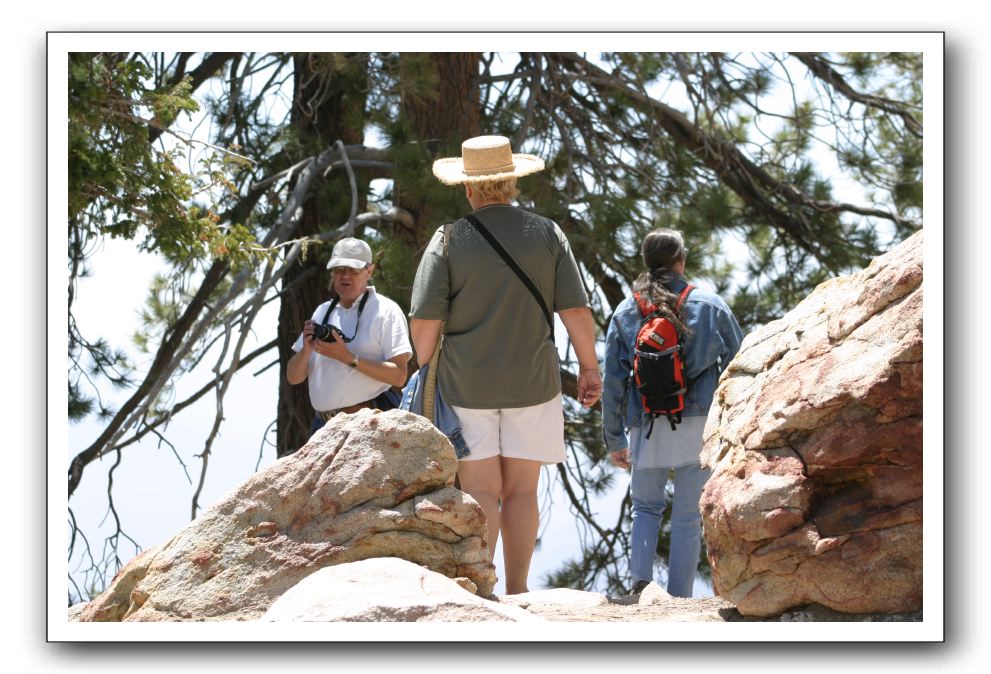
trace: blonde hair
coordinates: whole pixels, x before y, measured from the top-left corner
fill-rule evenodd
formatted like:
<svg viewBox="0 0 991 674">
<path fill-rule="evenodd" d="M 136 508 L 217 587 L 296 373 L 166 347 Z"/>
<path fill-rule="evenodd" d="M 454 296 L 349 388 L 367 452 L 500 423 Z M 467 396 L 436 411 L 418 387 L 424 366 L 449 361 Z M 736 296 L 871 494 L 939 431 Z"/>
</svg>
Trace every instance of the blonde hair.
<svg viewBox="0 0 991 674">
<path fill-rule="evenodd" d="M 509 202 L 516 198 L 519 194 L 517 186 L 517 177 L 513 176 L 505 179 L 480 181 L 469 183 L 472 189 L 482 201 L 491 202 Z"/>
</svg>

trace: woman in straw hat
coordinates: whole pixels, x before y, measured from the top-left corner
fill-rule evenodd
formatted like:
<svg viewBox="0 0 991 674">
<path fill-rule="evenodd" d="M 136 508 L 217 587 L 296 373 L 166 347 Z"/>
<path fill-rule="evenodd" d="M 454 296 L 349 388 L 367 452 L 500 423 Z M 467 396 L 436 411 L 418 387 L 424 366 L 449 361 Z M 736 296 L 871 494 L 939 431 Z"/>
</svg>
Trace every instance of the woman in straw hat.
<svg viewBox="0 0 991 674">
<path fill-rule="evenodd" d="M 578 392 L 580 403 L 589 408 L 599 399 L 602 386 L 594 346 L 594 324 L 580 274 L 564 233 L 553 221 L 510 205 L 517 194 L 517 178 L 543 170 L 543 160 L 528 154 L 513 154 L 505 136 L 483 136 L 464 141 L 460 158 L 440 159 L 433 164 L 434 175 L 447 185 L 463 185 L 473 214 L 437 229 L 418 267 L 411 300 L 411 336 L 422 363 L 434 351 L 444 325 L 443 347 L 437 368 L 438 388 L 459 419 L 470 453 L 459 460 L 458 472 L 461 488 L 479 502 L 488 520 L 488 547 L 491 556 L 501 532 L 507 594 L 526 593 L 528 572 L 538 528 L 537 490 L 541 466 L 565 460 L 563 417 L 558 356 L 551 312 L 556 312 L 570 336 L 579 361 Z"/>
</svg>

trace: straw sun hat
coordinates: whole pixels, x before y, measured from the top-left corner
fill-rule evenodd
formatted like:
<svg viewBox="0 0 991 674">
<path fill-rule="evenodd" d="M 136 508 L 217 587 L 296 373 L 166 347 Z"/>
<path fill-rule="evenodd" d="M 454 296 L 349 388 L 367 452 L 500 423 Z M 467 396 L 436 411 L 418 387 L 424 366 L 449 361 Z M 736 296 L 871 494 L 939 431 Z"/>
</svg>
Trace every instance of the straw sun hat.
<svg viewBox="0 0 991 674">
<path fill-rule="evenodd" d="M 433 173 L 441 182 L 450 185 L 505 179 L 511 177 L 520 177 L 541 171 L 544 167 L 543 160 L 531 154 L 512 153 L 508 138 L 501 136 L 481 136 L 468 139 L 462 143 L 462 157 L 444 158 L 435 161 L 433 165 Z"/>
</svg>

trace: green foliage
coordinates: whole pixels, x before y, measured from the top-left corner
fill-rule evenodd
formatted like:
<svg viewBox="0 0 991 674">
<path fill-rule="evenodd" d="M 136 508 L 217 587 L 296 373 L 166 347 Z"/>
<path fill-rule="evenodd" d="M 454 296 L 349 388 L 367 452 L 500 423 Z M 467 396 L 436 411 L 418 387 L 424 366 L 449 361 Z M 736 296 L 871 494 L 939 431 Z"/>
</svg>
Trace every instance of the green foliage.
<svg viewBox="0 0 991 674">
<path fill-rule="evenodd" d="M 826 278 L 866 266 L 872 257 L 922 225 L 922 58 L 912 53 L 846 53 L 813 55 L 843 77 L 853 94 L 820 77 L 791 55 L 750 53 L 617 53 L 582 62 L 561 53 L 486 55 L 480 80 L 481 131 L 513 137 L 526 124 L 519 150 L 543 157 L 546 171 L 521 179 L 519 203 L 560 223 L 591 286 L 593 307 L 601 328 L 642 268 L 638 246 L 649 230 L 661 226 L 682 229 L 689 247 L 688 275 L 707 281 L 728 299 L 745 331 L 781 317 Z M 414 224 L 372 220 L 356 233 L 373 243 L 378 289 L 406 308 L 424 236 L 467 211 L 463 189 L 440 184 L 428 169 L 435 157 L 459 155 L 461 137 L 420 138 L 411 125 L 409 106 L 442 103 L 453 84 L 440 78 L 428 53 L 326 54 L 242 54 L 213 81 L 221 93 L 194 97 L 187 79 L 167 88 L 151 84 L 173 80 L 141 55 L 71 54 L 68 66 L 69 279 L 85 277 L 87 257 L 101 237 L 124 237 L 167 258 L 173 270 L 153 283 L 135 342 L 151 355 L 198 288 L 207 265 L 217 257 L 249 270 L 278 257 L 255 242 L 284 210 L 287 182 L 276 183 L 259 196 L 249 185 L 321 152 L 346 135 L 388 150 L 388 169 L 357 168 L 358 212 L 394 205 L 406 207 Z M 589 526 L 581 559 L 570 561 L 545 581 L 552 586 L 626 588 L 629 500 L 613 528 Z M 70 282 L 69 419 L 112 412 L 100 399 L 86 393 L 90 380 L 105 377 L 116 386 L 127 386 L 133 373 L 126 358 L 101 341 L 85 342 L 70 317 L 74 285 Z M 568 466 L 579 501 L 607 490 L 620 474 L 607 466 L 597 415 L 570 412 L 566 430 L 574 459 Z M 304 204 L 306 237 L 339 227 L 350 216 L 351 186 L 341 170 L 317 178 Z M 196 168 L 187 170 L 189 146 L 152 139 L 158 130 L 202 108 L 209 115 L 216 153 L 198 153 Z M 199 337 L 182 366 L 191 369 L 218 336 L 216 332 Z M 291 106 L 284 118 L 268 112 L 290 89 L 279 81 L 292 83 Z M 308 267 L 329 252 L 329 244 L 302 248 Z M 376 204 L 369 188 L 373 177 L 388 180 L 384 198 Z M 211 304 L 232 286 L 228 277 L 211 292 Z M 871 216 L 841 206 L 848 201 L 875 209 Z M 667 553 L 667 521 L 657 550 L 662 559 Z M 268 78 L 262 87 L 251 83 L 254 72 Z M 851 181 L 864 195 L 846 196 Z M 232 316 L 224 306 L 218 325 Z"/>
<path fill-rule="evenodd" d="M 394 186 L 388 196 L 395 201 L 401 201 L 403 194 L 415 196 L 417 203 L 429 204 L 432 217 L 431 225 L 436 226 L 464 216 L 467 208 L 463 188 L 445 185 L 436 179 L 429 170 L 432 160 L 430 149 L 421 143 L 412 142 L 409 130 L 404 120 L 400 119 L 388 131 L 393 150 L 392 155 L 395 175 Z M 455 150 L 448 145 L 436 149 L 437 156 L 454 156 L 447 152 L 460 154 L 460 146 Z"/>
<path fill-rule="evenodd" d="M 184 144 L 159 148 L 150 139 L 151 129 L 167 128 L 180 114 L 196 112 L 200 107 L 192 97 L 187 79 L 162 92 L 150 87 L 152 73 L 144 61 L 121 54 L 70 53 L 68 69 L 68 216 L 71 240 L 85 241 L 101 236 L 130 239 L 141 237 L 140 248 L 159 252 L 171 260 L 228 256 L 249 247 L 255 240 L 245 228 L 221 226 L 219 217 L 212 210 L 195 205 L 192 200 L 215 189 L 230 190 L 234 187 L 225 177 L 224 167 L 244 161 L 228 155 L 210 157 L 195 175 L 179 168 L 186 157 Z M 233 258 L 235 262 L 247 261 L 246 253 Z M 83 245 L 74 255 L 83 256 Z"/>
<path fill-rule="evenodd" d="M 166 129 L 181 115 L 199 111 L 187 78 L 161 91 L 152 87 L 153 72 L 143 58 L 123 54 L 74 52 L 69 55 L 67 74 L 68 98 L 68 148 L 69 314 L 69 418 L 75 422 L 95 410 L 106 417 L 111 412 L 81 385 L 83 375 L 92 382 L 103 376 L 115 387 L 129 386 L 131 367 L 122 351 L 112 351 L 103 340 L 90 343 L 78 332 L 71 314 L 76 279 L 88 275 L 87 259 L 102 236 L 135 240 L 141 250 L 156 251 L 178 267 L 197 259 L 228 258 L 234 267 L 254 261 L 261 254 L 252 232 L 242 224 L 224 224 L 215 207 L 197 203 L 201 198 L 212 204 L 238 191 L 228 176 L 245 165 L 246 159 L 226 152 L 215 152 L 203 158 L 194 174 L 181 169 L 187 146 L 178 143 L 170 147 L 151 139 L 155 130 Z"/>
<path fill-rule="evenodd" d="M 78 382 L 70 381 L 68 385 L 68 419 L 71 421 L 78 421 L 86 417 L 93 411 L 94 403 L 93 399 L 84 395 L 80 389 Z"/>
<path fill-rule="evenodd" d="M 382 231 L 374 237 L 368 237 L 374 252 L 374 261 L 376 265 L 373 281 L 377 291 L 396 301 L 406 314 L 408 313 L 411 293 L 418 261 L 416 254 L 402 239 L 387 231 Z"/>
<path fill-rule="evenodd" d="M 432 101 L 437 99 L 441 90 L 439 76 L 428 52 L 406 53 L 403 58 L 397 60 L 396 76 L 394 93 L 401 99 L 409 101 L 424 100 Z"/>
</svg>

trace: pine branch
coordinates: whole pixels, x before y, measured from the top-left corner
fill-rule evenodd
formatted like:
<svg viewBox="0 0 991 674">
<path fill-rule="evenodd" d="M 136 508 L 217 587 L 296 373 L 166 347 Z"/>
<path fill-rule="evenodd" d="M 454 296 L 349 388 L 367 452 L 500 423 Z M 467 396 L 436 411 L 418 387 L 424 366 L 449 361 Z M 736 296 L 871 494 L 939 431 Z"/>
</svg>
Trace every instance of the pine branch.
<svg viewBox="0 0 991 674">
<path fill-rule="evenodd" d="M 850 205 L 812 199 L 791 185 L 776 179 L 751 160 L 733 144 L 703 130 L 691 122 L 684 114 L 641 91 L 619 76 L 609 73 L 576 54 L 556 53 L 548 56 L 583 76 L 584 80 L 605 94 L 609 92 L 622 94 L 646 111 L 652 113 L 660 125 L 676 143 L 692 153 L 751 208 L 775 226 L 788 234 L 799 246 L 813 254 L 822 263 L 828 267 L 828 255 L 821 238 L 809 217 L 811 213 L 850 211 L 890 220 L 904 226 L 916 225 L 889 212 L 873 209 L 857 208 Z"/>
<path fill-rule="evenodd" d="M 188 75 L 191 83 L 191 91 L 194 91 L 232 59 L 240 55 L 239 53 L 232 53 L 216 52 L 210 54 Z M 184 68 L 187 59 L 183 58 L 175 72 L 168 82 L 167 89 L 171 89 L 180 83 L 185 76 Z M 155 142 L 166 129 L 157 119 L 149 124 L 149 142 Z"/>
<path fill-rule="evenodd" d="M 853 88 L 840 73 L 833 69 L 828 62 L 817 53 L 795 52 L 789 53 L 808 67 L 810 72 L 825 83 L 833 90 L 837 91 L 852 101 L 881 110 L 887 113 L 900 117 L 903 121 L 907 130 L 919 139 L 923 138 L 923 126 L 905 107 L 903 103 L 879 96 L 861 93 Z"/>
</svg>

